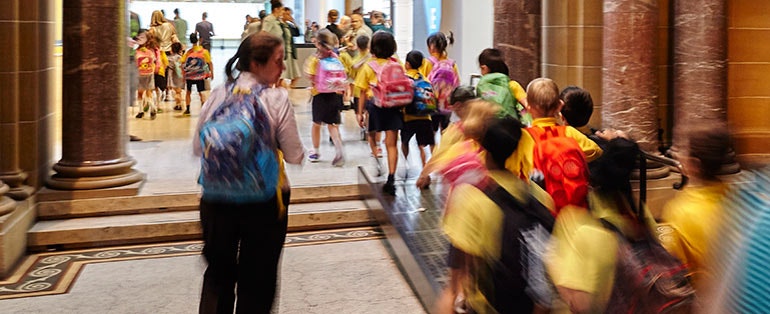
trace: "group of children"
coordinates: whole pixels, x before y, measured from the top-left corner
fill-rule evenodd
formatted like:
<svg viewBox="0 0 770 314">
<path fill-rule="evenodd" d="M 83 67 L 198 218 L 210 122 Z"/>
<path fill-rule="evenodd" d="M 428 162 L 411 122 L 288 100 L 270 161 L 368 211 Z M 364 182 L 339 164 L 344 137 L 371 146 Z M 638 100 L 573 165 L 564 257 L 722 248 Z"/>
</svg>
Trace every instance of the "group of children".
<svg viewBox="0 0 770 314">
<path fill-rule="evenodd" d="M 164 99 L 163 93 L 174 91 L 174 110 L 182 112 L 182 89 L 186 89 L 184 116 L 189 116 L 191 99 L 192 86 L 195 86 L 200 97 L 201 103 L 205 103 L 206 79 L 213 79 L 213 66 L 209 52 L 198 44 L 198 39 L 195 33 L 191 34 L 189 39 L 193 46 L 185 52 L 181 43 L 176 42 L 171 45 L 171 50 L 168 54 L 160 51 L 158 41 L 151 31 L 141 29 L 135 39 L 136 45 L 136 65 L 138 73 L 138 86 L 137 90 L 139 103 L 142 109 L 135 117 L 141 120 L 148 111 L 153 121 L 157 114 L 163 112 L 158 103 Z"/>
</svg>

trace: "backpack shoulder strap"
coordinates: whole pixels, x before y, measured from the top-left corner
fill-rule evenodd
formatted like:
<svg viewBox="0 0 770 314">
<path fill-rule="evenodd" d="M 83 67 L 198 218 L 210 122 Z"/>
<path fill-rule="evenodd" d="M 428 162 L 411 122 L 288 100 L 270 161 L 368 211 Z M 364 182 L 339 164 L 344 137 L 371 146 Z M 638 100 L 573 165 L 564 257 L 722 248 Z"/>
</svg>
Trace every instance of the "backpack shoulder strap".
<svg viewBox="0 0 770 314">
<path fill-rule="evenodd" d="M 529 193 L 526 205 L 517 199 L 504 188 L 494 183 L 493 186 L 483 190 L 486 196 L 505 211 L 506 210 L 518 210 L 529 217 L 537 221 L 545 227 L 549 232 L 552 231 L 555 223 L 555 218 L 545 206 L 538 201 L 535 197 Z"/>
<path fill-rule="evenodd" d="M 378 64 L 376 60 L 372 60 L 368 62 L 368 65 L 372 68 L 375 73 L 375 74 L 379 74 L 380 71 L 382 67 L 380 64 Z"/>
</svg>

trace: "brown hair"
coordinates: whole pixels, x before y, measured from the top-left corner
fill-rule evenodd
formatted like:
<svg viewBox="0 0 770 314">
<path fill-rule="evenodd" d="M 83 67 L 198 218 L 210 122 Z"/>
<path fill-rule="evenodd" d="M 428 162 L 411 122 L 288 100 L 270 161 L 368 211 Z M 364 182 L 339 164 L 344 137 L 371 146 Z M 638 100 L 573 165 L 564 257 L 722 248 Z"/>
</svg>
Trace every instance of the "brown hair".
<svg viewBox="0 0 770 314">
<path fill-rule="evenodd" d="M 699 171 L 704 179 L 713 180 L 718 180 L 717 176 L 722 166 L 725 157 L 728 153 L 731 146 L 731 140 L 728 131 L 723 127 L 716 125 L 711 125 L 707 126 L 695 126 L 689 132 L 689 150 L 688 155 L 692 158 L 699 160 Z"/>
<path fill-rule="evenodd" d="M 500 106 L 494 103 L 488 101 L 477 99 L 479 100 L 470 100 L 464 104 L 466 112 L 465 117 L 462 119 L 463 133 L 468 138 L 479 140 L 485 133 L 487 127 L 497 114 L 500 108 Z"/>
<path fill-rule="evenodd" d="M 249 36 L 242 41 L 236 53 L 227 63 L 225 69 L 225 73 L 229 82 L 234 81 L 233 72 L 233 67 L 240 72 L 248 71 L 252 61 L 262 65 L 267 63 L 277 47 L 282 45 L 283 41 L 277 37 L 265 32 L 260 32 Z"/>
<path fill-rule="evenodd" d="M 540 111 L 546 116 L 553 116 L 559 108 L 560 102 L 559 94 L 560 95 L 558 86 L 554 81 L 548 78 L 538 78 L 529 83 L 527 90 L 527 101 L 530 107 L 535 108 Z"/>
</svg>

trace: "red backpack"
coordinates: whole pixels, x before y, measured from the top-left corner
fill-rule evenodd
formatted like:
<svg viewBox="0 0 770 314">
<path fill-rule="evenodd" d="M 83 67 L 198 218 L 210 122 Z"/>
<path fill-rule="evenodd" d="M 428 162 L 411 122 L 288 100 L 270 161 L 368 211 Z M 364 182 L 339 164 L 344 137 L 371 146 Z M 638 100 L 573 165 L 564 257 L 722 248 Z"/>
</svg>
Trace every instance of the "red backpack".
<svg viewBox="0 0 770 314">
<path fill-rule="evenodd" d="M 374 98 L 374 104 L 379 107 L 384 108 L 402 107 L 412 103 L 414 95 L 413 82 L 406 74 L 402 66 L 394 59 L 389 59 L 386 63 L 379 65 L 374 59 L 368 63 L 376 74 L 378 83 L 372 86 Z"/>
<path fill-rule="evenodd" d="M 583 151 L 575 139 L 566 136 L 566 126 L 548 126 L 544 127 L 531 127 L 526 129 L 533 138 L 535 142 L 533 154 L 533 168 L 542 174 L 543 188 L 550 194 L 554 201 L 556 212 L 566 205 L 573 205 L 588 208 L 587 200 L 588 188 L 588 168 Z"/>
</svg>

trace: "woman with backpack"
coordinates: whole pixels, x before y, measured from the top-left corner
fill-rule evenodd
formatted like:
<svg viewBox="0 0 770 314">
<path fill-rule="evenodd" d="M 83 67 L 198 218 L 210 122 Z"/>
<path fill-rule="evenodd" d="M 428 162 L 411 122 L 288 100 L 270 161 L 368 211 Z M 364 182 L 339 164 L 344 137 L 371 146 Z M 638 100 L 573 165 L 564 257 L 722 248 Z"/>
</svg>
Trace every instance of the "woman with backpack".
<svg viewBox="0 0 770 314">
<path fill-rule="evenodd" d="M 202 110 L 193 142 L 194 153 L 201 157 L 201 172 L 199 178 L 202 189 L 200 216 L 204 242 L 203 255 L 208 263 L 204 276 L 199 313 L 233 313 L 237 287 L 237 313 L 270 313 L 275 295 L 279 260 L 285 239 L 287 224 L 287 210 L 290 189 L 283 165 L 284 160 L 292 164 L 300 164 L 304 157 L 304 150 L 299 137 L 293 109 L 285 89 L 270 87 L 279 80 L 284 67 L 284 50 L 281 39 L 265 32 L 248 36 L 240 45 L 236 53 L 227 63 L 225 70 L 227 78 L 225 85 L 215 88 Z M 237 77 L 232 76 L 236 70 L 240 73 Z"/>
<path fill-rule="evenodd" d="M 344 164 L 343 147 L 339 127 L 341 121 L 340 112 L 343 106 L 343 94 L 348 86 L 347 76 L 343 65 L 334 50 L 337 46 L 338 41 L 335 35 L 327 29 L 323 29 L 317 34 L 315 44 L 317 50 L 316 54 L 308 58 L 306 62 L 305 71 L 312 83 L 312 120 L 311 135 L 313 150 L 309 152 L 308 160 L 312 162 L 320 162 L 320 140 L 322 124 L 326 124 L 337 154 L 332 162 L 333 166 L 341 168 Z"/>
<path fill-rule="evenodd" d="M 370 50 L 373 56 L 372 60 L 362 67 L 356 77 L 355 86 L 361 89 L 361 96 L 359 100 L 357 116 L 359 126 L 363 127 L 365 123 L 363 113 L 365 108 L 369 115 L 368 130 L 371 136 L 376 132 L 385 132 L 385 142 L 388 159 L 388 175 L 387 180 L 383 187 L 384 192 L 391 195 L 395 195 L 394 177 L 399 157 L 397 143 L 399 130 L 403 127 L 403 119 L 401 107 L 411 103 L 413 95 L 412 81 L 406 75 L 402 66 L 393 56 L 396 52 L 397 47 L 396 42 L 392 34 L 382 31 L 377 31 L 372 37 Z M 371 140 L 370 144 L 373 155 L 377 156 L 377 148 Z M 397 94 L 388 92 L 399 89 L 410 92 Z M 395 74 L 397 75 L 380 75 L 384 73 Z M 403 95 L 407 98 L 398 98 Z"/>
<path fill-rule="evenodd" d="M 434 94 L 438 102 L 439 111 L 431 116 L 433 131 L 437 132 L 445 130 L 449 125 L 451 113 L 451 103 L 448 101 L 453 90 L 460 85 L 460 77 L 456 62 L 448 57 L 447 49 L 448 45 L 453 44 L 455 40 L 451 32 L 448 38 L 444 33 L 438 32 L 430 35 L 426 41 L 430 57 L 424 60 L 419 70 L 420 72 L 432 85 Z"/>
</svg>

